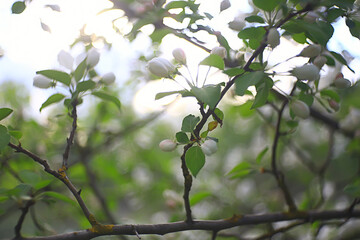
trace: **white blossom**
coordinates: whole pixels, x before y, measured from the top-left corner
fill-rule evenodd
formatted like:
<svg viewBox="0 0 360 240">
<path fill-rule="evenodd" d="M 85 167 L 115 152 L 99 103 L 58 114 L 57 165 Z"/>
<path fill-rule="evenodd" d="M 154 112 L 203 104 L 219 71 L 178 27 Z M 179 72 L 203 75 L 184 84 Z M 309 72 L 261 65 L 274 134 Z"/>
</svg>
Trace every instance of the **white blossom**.
<svg viewBox="0 0 360 240">
<path fill-rule="evenodd" d="M 102 77 L 102 81 L 106 84 L 108 85 L 114 83 L 116 78 L 114 74 L 115 73 L 110 72 L 105 74 Z"/>
<path fill-rule="evenodd" d="M 74 69 L 73 68 L 74 58 L 67 52 L 63 50 L 61 50 L 58 55 L 57 57 L 59 64 L 70 70 Z"/>
<path fill-rule="evenodd" d="M 175 72 L 175 67 L 167 60 L 163 58 L 155 58 L 151 60 L 150 60 L 147 66 L 150 72 L 155 75 L 159 77 L 168 77 L 171 73 Z"/>
<path fill-rule="evenodd" d="M 159 144 L 160 149 L 165 152 L 169 152 L 173 151 L 177 147 L 177 143 L 169 139 L 164 139 L 166 140 L 161 141 Z"/>
<path fill-rule="evenodd" d="M 42 75 L 36 75 L 33 79 L 33 86 L 44 89 L 46 89 L 52 86 L 52 80 Z"/>
<path fill-rule="evenodd" d="M 208 156 L 212 155 L 213 154 L 217 151 L 218 147 L 217 149 L 217 142 L 211 139 L 209 139 L 205 141 L 201 146 L 201 148 L 204 154 Z"/>
<path fill-rule="evenodd" d="M 307 80 L 311 81 L 318 80 L 320 77 L 320 71 L 318 67 L 314 65 L 310 64 L 306 64 L 308 65 L 302 65 L 304 66 L 294 68 L 291 72 L 294 76 L 300 80 Z"/>
<path fill-rule="evenodd" d="M 172 53 L 176 61 L 177 61 L 182 64 L 186 65 L 186 56 L 184 51 L 182 50 L 184 49 L 179 48 L 177 48 L 173 50 Z"/>
<path fill-rule="evenodd" d="M 215 47 L 211 50 L 211 54 L 214 54 L 220 56 L 221 58 L 225 58 L 226 56 L 226 49 L 223 47 Z"/>
<path fill-rule="evenodd" d="M 87 54 L 87 64 L 89 67 L 93 67 L 97 65 L 100 59 L 100 54 L 96 49 L 92 48 Z"/>
</svg>

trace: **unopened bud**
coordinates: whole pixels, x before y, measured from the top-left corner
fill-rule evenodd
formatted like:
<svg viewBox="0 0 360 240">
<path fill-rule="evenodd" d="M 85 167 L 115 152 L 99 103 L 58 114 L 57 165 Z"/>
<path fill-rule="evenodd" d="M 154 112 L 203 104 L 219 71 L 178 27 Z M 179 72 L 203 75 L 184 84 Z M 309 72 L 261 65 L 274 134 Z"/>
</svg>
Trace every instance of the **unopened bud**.
<svg viewBox="0 0 360 240">
<path fill-rule="evenodd" d="M 176 143 L 173 141 L 169 139 L 164 139 L 166 140 L 161 141 L 159 144 L 160 149 L 165 152 L 169 152 L 173 151 L 177 147 L 177 143 Z"/>
<path fill-rule="evenodd" d="M 324 66 L 327 61 L 327 58 L 325 56 L 319 55 L 314 59 L 313 64 L 319 68 L 320 69 Z"/>
<path fill-rule="evenodd" d="M 229 28 L 235 31 L 241 31 L 245 26 L 245 22 L 241 20 L 238 18 L 237 18 L 232 21 L 228 23 Z"/>
<path fill-rule="evenodd" d="M 267 39 L 267 43 L 269 44 L 271 48 L 274 48 L 280 44 L 280 35 L 276 28 L 270 28 L 268 34 Z"/>
<path fill-rule="evenodd" d="M 102 81 L 106 84 L 108 85 L 114 83 L 116 78 L 114 74 L 115 73 L 110 72 L 105 74 L 102 77 Z"/>
<path fill-rule="evenodd" d="M 175 48 L 177 49 L 174 49 L 172 53 L 176 61 L 177 61 L 182 64 L 186 65 L 186 56 L 184 51 L 182 50 L 184 49 L 179 48 Z"/>
<path fill-rule="evenodd" d="M 52 80 L 44 76 L 40 75 L 36 75 L 33 79 L 33 86 L 44 89 L 46 89 L 52 86 Z"/>
<path fill-rule="evenodd" d="M 100 59 L 100 55 L 98 51 L 96 49 L 92 48 L 91 51 L 90 49 L 87 55 L 87 61 L 86 61 L 88 66 L 91 67 L 93 67 L 97 65 Z"/>
<path fill-rule="evenodd" d="M 349 80 L 342 77 L 338 77 L 340 78 L 335 78 L 334 83 L 335 87 L 341 89 L 349 88 L 351 86 L 351 82 Z"/>
<path fill-rule="evenodd" d="M 225 58 L 226 56 L 226 49 L 223 47 L 215 47 L 211 50 L 211 54 L 214 54 L 220 56 L 221 58 Z"/>
<path fill-rule="evenodd" d="M 329 105 L 334 111 L 338 111 L 340 107 L 339 104 L 339 103 L 332 99 L 329 99 L 328 101 Z"/>
<path fill-rule="evenodd" d="M 70 70 L 72 70 L 74 61 L 74 58 L 67 52 L 63 50 L 61 50 L 58 55 L 57 57 L 58 59 L 59 64 Z"/>
<path fill-rule="evenodd" d="M 321 50 L 321 45 L 317 44 L 313 44 L 311 45 L 310 45 L 306 47 L 301 51 L 299 55 L 305 57 L 309 57 L 309 58 L 318 56 L 320 54 Z"/>
<path fill-rule="evenodd" d="M 291 72 L 297 79 L 302 80 L 307 80 L 311 81 L 318 80 L 320 77 L 320 71 L 318 67 L 314 65 L 309 64 L 307 65 L 302 65 L 304 66 L 294 68 Z"/>
<path fill-rule="evenodd" d="M 208 156 L 212 155 L 213 154 L 217 151 L 217 142 L 211 139 L 209 139 L 205 141 L 201 146 L 201 148 L 204 154 Z"/>
<path fill-rule="evenodd" d="M 295 115 L 299 117 L 304 119 L 308 118 L 310 114 L 310 110 L 307 104 L 302 101 L 298 100 L 296 100 L 291 103 L 291 109 Z"/>
<path fill-rule="evenodd" d="M 167 59 L 161 58 L 153 58 L 155 59 L 150 60 L 147 66 L 150 72 L 155 75 L 159 77 L 166 77 L 170 76 L 171 73 L 175 72 L 175 68 Z"/>
</svg>

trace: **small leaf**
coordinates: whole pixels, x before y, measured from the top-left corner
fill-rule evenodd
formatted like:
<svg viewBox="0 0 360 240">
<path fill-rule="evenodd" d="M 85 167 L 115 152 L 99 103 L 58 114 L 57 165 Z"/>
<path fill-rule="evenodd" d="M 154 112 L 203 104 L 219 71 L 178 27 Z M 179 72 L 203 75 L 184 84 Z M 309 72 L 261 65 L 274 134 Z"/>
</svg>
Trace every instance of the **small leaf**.
<svg viewBox="0 0 360 240">
<path fill-rule="evenodd" d="M 247 74 L 245 74 L 241 76 L 235 80 L 235 93 L 240 96 L 243 96 L 248 88 L 249 87 L 257 84 L 261 82 L 266 76 L 266 74 L 262 71 L 258 71 L 254 72 L 251 72 Z"/>
<path fill-rule="evenodd" d="M 168 3 L 165 7 L 166 10 L 180 8 L 184 8 L 188 5 L 187 1 L 172 1 Z"/>
<path fill-rule="evenodd" d="M 13 112 L 13 110 L 9 108 L 0 108 L 0 121 L 4 119 L 8 116 Z"/>
<path fill-rule="evenodd" d="M 8 132 L 6 127 L 2 125 L 0 125 L 0 151 L 6 147 L 10 141 L 10 136 Z"/>
<path fill-rule="evenodd" d="M 269 148 L 267 147 L 265 148 L 260 152 L 256 158 L 256 162 L 259 164 L 264 156 L 267 152 Z"/>
<path fill-rule="evenodd" d="M 182 90 L 178 91 L 173 91 L 165 92 L 157 93 L 155 97 L 155 100 L 158 100 L 164 97 L 169 96 L 175 94 L 185 94 L 183 93 L 187 92 L 187 90 Z"/>
<path fill-rule="evenodd" d="M 26 8 L 26 4 L 22 1 L 17 1 L 14 3 L 13 4 L 11 9 L 13 14 L 19 14 L 23 12 Z"/>
<path fill-rule="evenodd" d="M 71 82 L 71 78 L 69 74 L 68 73 L 56 70 L 41 70 L 43 71 L 39 71 L 35 73 L 40 74 L 44 76 L 54 80 L 62 83 L 66 85 L 67 86 L 69 86 Z"/>
<path fill-rule="evenodd" d="M 77 92 L 82 92 L 93 89 L 96 87 L 96 83 L 95 82 L 91 80 L 86 80 L 88 81 L 83 81 L 78 83 L 76 89 Z"/>
<path fill-rule="evenodd" d="M 218 108 L 217 107 L 214 111 L 214 114 L 221 120 L 225 119 L 224 118 L 224 113 Z M 215 120 L 216 120 L 214 117 L 212 118 Z"/>
<path fill-rule="evenodd" d="M 208 131 L 212 131 L 213 130 L 218 126 L 218 122 L 216 121 L 211 121 L 213 122 L 209 122 L 208 125 Z"/>
<path fill-rule="evenodd" d="M 272 11 L 278 6 L 280 5 L 280 3 L 284 0 L 253 0 L 254 5 L 259 8 L 265 11 L 271 12 Z"/>
<path fill-rule="evenodd" d="M 259 16 L 255 15 L 251 15 L 253 16 L 249 16 L 245 18 L 246 21 L 250 23 L 255 23 L 253 22 L 258 23 L 263 23 L 265 22 L 263 18 Z"/>
<path fill-rule="evenodd" d="M 241 162 L 241 163 L 235 166 L 227 175 L 228 175 L 232 176 L 230 177 L 231 179 L 240 178 L 244 177 L 251 173 L 253 170 L 248 162 Z"/>
<path fill-rule="evenodd" d="M 338 53 L 331 51 L 330 50 L 331 55 L 337 60 L 341 63 L 345 65 L 345 67 L 346 65 L 348 69 L 354 73 L 356 72 L 352 69 L 350 67 L 347 63 L 347 62 L 343 56 Z"/>
<path fill-rule="evenodd" d="M 233 68 L 225 70 L 224 69 L 223 73 L 231 77 L 234 76 L 236 76 L 244 73 L 245 72 L 244 69 L 238 68 Z"/>
<path fill-rule="evenodd" d="M 224 70 L 225 66 L 224 61 L 221 57 L 215 54 L 211 54 L 207 57 L 202 61 L 201 61 L 199 65 L 205 65 L 215 67 L 221 70 Z"/>
<path fill-rule="evenodd" d="M 176 138 L 177 142 L 181 144 L 185 144 L 189 143 L 190 140 L 189 139 L 186 133 L 184 132 L 177 132 L 176 134 Z"/>
<path fill-rule="evenodd" d="M 48 106 L 55 103 L 60 102 L 63 98 L 64 100 L 65 96 L 61 94 L 57 93 L 58 94 L 54 94 L 49 97 L 42 105 L 39 111 L 41 112 L 42 110 L 43 109 Z"/>
<path fill-rule="evenodd" d="M 262 40 L 264 35 L 266 32 L 264 28 L 265 27 L 249 27 L 244 29 L 238 33 L 238 37 L 241 39 L 255 39 L 260 41 Z"/>
<path fill-rule="evenodd" d="M 120 100 L 116 97 L 108 94 L 104 92 L 100 92 L 101 91 L 97 92 L 92 92 L 92 96 L 93 95 L 103 100 L 113 102 L 119 109 L 121 108 L 121 104 Z"/>
<path fill-rule="evenodd" d="M 80 81 L 82 77 L 83 77 L 87 66 L 87 61 L 86 63 L 87 58 L 86 58 L 78 65 L 73 74 L 74 74 L 74 79 L 75 77 L 76 82 Z"/>
<path fill-rule="evenodd" d="M 192 195 L 194 196 L 191 196 L 190 201 L 190 205 L 193 206 L 200 202 L 204 199 L 212 195 L 211 194 L 210 192 L 200 192 L 198 193 Z"/>
<path fill-rule="evenodd" d="M 181 130 L 184 132 L 193 132 L 194 128 L 195 130 L 196 124 L 200 121 L 200 117 L 195 117 L 194 115 L 190 114 L 184 118 L 182 124 Z"/>
<path fill-rule="evenodd" d="M 263 106 L 267 101 L 267 99 L 269 95 L 270 89 L 272 88 L 273 84 L 272 79 L 269 77 L 267 77 L 263 83 L 257 88 L 257 93 L 255 97 L 254 102 L 251 108 L 254 109 Z"/>
<path fill-rule="evenodd" d="M 198 146 L 191 146 L 193 147 L 189 148 L 185 155 L 185 158 L 186 164 L 190 171 L 193 176 L 196 177 L 200 170 L 201 170 L 205 163 L 205 156 L 200 147 Z"/>
<path fill-rule="evenodd" d="M 204 103 L 208 105 L 211 108 L 209 109 L 214 109 L 220 98 L 221 93 L 221 89 L 220 85 L 205 85 L 205 86 L 201 88 L 193 87 L 192 86 L 191 91 L 199 101 Z"/>
</svg>

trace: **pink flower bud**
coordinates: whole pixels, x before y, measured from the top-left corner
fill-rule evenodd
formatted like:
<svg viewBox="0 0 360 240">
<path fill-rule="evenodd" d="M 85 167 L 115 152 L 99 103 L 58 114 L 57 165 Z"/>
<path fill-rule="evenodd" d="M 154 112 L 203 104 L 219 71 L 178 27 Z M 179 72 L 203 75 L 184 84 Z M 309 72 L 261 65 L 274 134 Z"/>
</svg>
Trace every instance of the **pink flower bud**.
<svg viewBox="0 0 360 240">
<path fill-rule="evenodd" d="M 324 66 L 327 61 L 327 58 L 325 56 L 319 55 L 314 59 L 313 64 L 319 68 L 320 69 Z"/>
<path fill-rule="evenodd" d="M 217 151 L 218 147 L 217 149 L 217 142 L 211 139 L 209 139 L 205 141 L 201 146 L 201 148 L 204 154 L 208 156 L 212 155 L 213 154 Z"/>
<path fill-rule="evenodd" d="M 317 44 L 312 44 L 314 45 L 310 45 L 306 47 L 301 51 L 299 55 L 305 57 L 309 57 L 309 58 L 318 56 L 320 54 L 321 50 L 321 45 Z"/>
<path fill-rule="evenodd" d="M 163 58 L 155 58 L 151 60 L 150 60 L 147 66 L 150 72 L 155 75 L 159 77 L 168 77 L 171 73 L 175 72 L 175 67 L 167 60 Z"/>
<path fill-rule="evenodd" d="M 211 50 L 211 54 L 214 54 L 220 56 L 221 58 L 225 58 L 226 56 L 226 49 L 223 47 L 215 47 Z"/>
<path fill-rule="evenodd" d="M 349 87 L 351 86 L 351 82 L 347 79 L 344 78 L 342 74 L 337 74 L 339 75 L 335 78 L 334 83 L 335 87 L 340 89 L 344 89 Z"/>
<path fill-rule="evenodd" d="M 329 105 L 334 111 L 338 111 L 340 107 L 339 104 L 339 103 L 332 99 L 329 99 L 328 101 Z"/>
<path fill-rule="evenodd" d="M 308 118 L 310 114 L 310 110 L 307 104 L 302 101 L 298 100 L 296 100 L 291 103 L 291 108 L 294 114 L 299 117 L 304 119 Z"/>
<path fill-rule="evenodd" d="M 177 147 L 177 143 L 169 139 L 164 139 L 166 140 L 161 141 L 159 144 L 160 149 L 165 152 L 169 152 L 173 151 Z"/>
<path fill-rule="evenodd" d="M 300 80 L 307 80 L 311 81 L 318 80 L 320 77 L 320 71 L 318 67 L 314 65 L 308 64 L 306 65 L 302 65 L 304 66 L 294 68 L 291 72 L 294 76 Z"/>
<path fill-rule="evenodd" d="M 93 67 L 97 65 L 99 61 L 100 57 L 100 55 L 98 51 L 96 49 L 92 48 L 91 51 L 90 49 L 87 55 L 87 64 L 89 67 Z"/>
<path fill-rule="evenodd" d="M 105 74 L 102 77 L 102 81 L 106 84 L 108 85 L 114 83 L 116 78 L 114 74 L 115 73 L 110 72 Z"/>
<path fill-rule="evenodd" d="M 267 39 L 267 43 L 269 44 L 271 48 L 274 48 L 280 44 L 280 37 L 279 33 L 276 28 L 270 28 L 268 34 Z"/>
<path fill-rule="evenodd" d="M 175 48 L 177 49 L 174 49 L 172 53 L 176 61 L 177 61 L 182 64 L 186 65 L 186 56 L 184 51 L 180 48 Z"/>
<path fill-rule="evenodd" d="M 61 50 L 58 55 L 57 57 L 58 59 L 59 64 L 70 70 L 72 70 L 74 61 L 74 58 L 67 52 L 63 50 Z"/>
<path fill-rule="evenodd" d="M 33 86 L 44 89 L 46 89 L 52 86 L 52 80 L 42 75 L 36 75 L 33 79 Z"/>
</svg>

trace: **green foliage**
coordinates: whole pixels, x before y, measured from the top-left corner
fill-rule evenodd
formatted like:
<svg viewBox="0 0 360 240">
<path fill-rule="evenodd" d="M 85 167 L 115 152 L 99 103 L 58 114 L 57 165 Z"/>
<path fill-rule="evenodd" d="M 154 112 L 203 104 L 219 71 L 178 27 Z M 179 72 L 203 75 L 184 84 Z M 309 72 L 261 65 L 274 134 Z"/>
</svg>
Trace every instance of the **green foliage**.
<svg viewBox="0 0 360 240">
<path fill-rule="evenodd" d="M 0 108 L 0 121 L 4 119 L 10 115 L 13 111 L 12 109 L 8 108 Z"/>
<path fill-rule="evenodd" d="M 41 112 L 45 107 L 47 107 L 52 104 L 59 102 L 65 98 L 65 96 L 63 94 L 57 93 L 52 95 L 41 105 L 43 106 L 41 106 L 39 111 Z"/>
<path fill-rule="evenodd" d="M 37 71 L 36 73 L 44 76 L 59 82 L 64 84 L 67 86 L 69 86 L 71 82 L 71 77 L 68 73 L 56 70 L 44 70 L 40 71 Z"/>
<path fill-rule="evenodd" d="M 26 5 L 24 1 L 18 1 L 14 2 L 11 9 L 13 14 L 20 14 L 26 9 Z"/>
<path fill-rule="evenodd" d="M 211 54 L 199 63 L 201 64 L 199 65 L 205 65 L 215 67 L 221 70 L 224 70 L 225 65 L 224 64 L 224 60 L 219 56 L 215 54 Z"/>
<path fill-rule="evenodd" d="M 199 172 L 203 167 L 205 164 L 205 156 L 203 152 L 199 146 L 192 146 L 186 153 L 185 158 L 186 164 L 190 171 L 193 176 L 196 177 Z"/>
<path fill-rule="evenodd" d="M 216 105 L 220 99 L 221 89 L 220 85 L 206 85 L 202 88 L 192 87 L 191 91 L 198 100 L 203 103 L 207 104 L 210 108 L 210 109 L 214 109 Z"/>
<path fill-rule="evenodd" d="M 284 1 L 282 0 L 270 0 L 266 1 L 258 0 L 253 0 L 254 5 L 260 9 L 271 12 L 272 11 L 282 2 Z"/>
<path fill-rule="evenodd" d="M 195 117 L 194 115 L 190 114 L 184 118 L 182 122 L 182 125 L 181 130 L 184 132 L 193 132 L 197 124 L 200 120 L 200 117 Z"/>
</svg>

